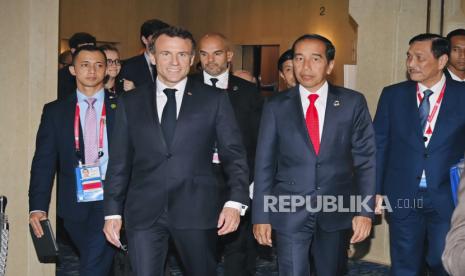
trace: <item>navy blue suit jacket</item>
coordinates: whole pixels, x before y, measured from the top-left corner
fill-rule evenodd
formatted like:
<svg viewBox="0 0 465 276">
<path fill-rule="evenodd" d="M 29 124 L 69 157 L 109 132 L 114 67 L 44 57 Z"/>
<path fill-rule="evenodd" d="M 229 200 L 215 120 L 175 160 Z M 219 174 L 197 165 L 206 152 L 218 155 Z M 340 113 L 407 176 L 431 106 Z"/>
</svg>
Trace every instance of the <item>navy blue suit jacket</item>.
<svg viewBox="0 0 465 276">
<path fill-rule="evenodd" d="M 75 152 L 74 137 L 74 119 L 77 96 L 73 94 L 61 100 L 57 100 L 47 104 L 44 106 L 41 120 L 36 139 L 36 148 L 31 167 L 31 174 L 29 190 L 29 211 L 40 210 L 48 212 L 50 203 L 53 180 L 56 173 L 57 177 L 57 188 L 58 192 L 57 201 L 57 212 L 60 217 L 77 221 L 84 221 L 87 217 L 92 206 L 96 204 L 102 204 L 101 202 L 87 203 L 77 203 L 76 190 L 75 169 L 78 164 L 79 159 Z M 107 132 L 108 142 L 111 143 L 111 131 L 113 126 L 115 110 L 115 99 L 111 99 L 109 94 L 106 90 L 105 95 L 105 104 L 107 120 Z M 81 128 L 80 135 L 80 148 L 84 157 L 84 147 Z"/>
<path fill-rule="evenodd" d="M 375 190 L 375 139 L 371 120 L 364 96 L 357 92 L 340 87 L 329 85 L 327 102 L 319 155 L 316 155 L 308 134 L 298 86 L 276 95 L 264 104 L 257 146 L 255 173 L 255 182 L 252 215 L 252 223 L 257 224 L 271 224 L 274 229 L 293 233 L 299 231 L 306 222 L 310 213 L 303 207 L 297 208 L 295 212 L 264 212 L 264 195 L 282 196 L 293 195 L 307 196 L 328 195 L 343 196 L 345 205 L 349 205 L 349 195 L 372 196 L 368 204 L 373 209 L 374 203 L 373 197 Z M 318 212 L 317 220 L 322 229 L 326 231 L 342 230 L 350 227 L 354 213 L 330 212 Z M 359 215 L 372 217 L 372 213 L 362 209 Z"/>
<path fill-rule="evenodd" d="M 390 215 L 397 218 L 406 217 L 412 209 L 404 206 L 398 206 L 398 201 L 414 203 L 413 199 L 418 190 L 423 170 L 425 170 L 427 183 L 434 206 L 438 213 L 445 219 L 450 219 L 454 207 L 451 192 L 449 176 L 449 169 L 462 158 L 465 150 L 465 85 L 447 78 L 445 93 L 441 105 L 433 134 L 427 147 L 425 148 L 422 131 L 421 131 L 416 91 L 416 82 L 408 81 L 392 85 L 384 88 L 379 101 L 374 123 L 377 147 L 377 193 L 387 195 L 393 211 Z"/>
<path fill-rule="evenodd" d="M 149 83 L 153 83 L 153 82 L 149 66 L 145 57 L 144 54 L 141 54 L 128 59 L 123 62 L 120 74 L 118 76 L 118 84 L 124 79 L 132 81 L 136 87 Z"/>
<path fill-rule="evenodd" d="M 123 215 L 123 210 L 127 229 L 148 229 L 163 212 L 167 212 L 167 217 L 171 226 L 180 229 L 211 229 L 216 227 L 219 214 L 223 203 L 221 199 L 220 188 L 213 170 L 212 161 L 214 142 L 217 141 L 219 155 L 228 178 L 227 184 L 230 189 L 229 200 L 248 205 L 248 171 L 246 153 L 228 96 L 225 92 L 196 81 L 188 79 L 178 117 L 174 136 L 170 150 L 166 144 L 158 117 L 155 93 L 157 88 L 152 84 L 137 87 L 133 92 L 123 94 L 119 101 L 111 149 L 112 155 L 109 162 L 106 185 L 104 191 L 104 215 Z"/>
</svg>

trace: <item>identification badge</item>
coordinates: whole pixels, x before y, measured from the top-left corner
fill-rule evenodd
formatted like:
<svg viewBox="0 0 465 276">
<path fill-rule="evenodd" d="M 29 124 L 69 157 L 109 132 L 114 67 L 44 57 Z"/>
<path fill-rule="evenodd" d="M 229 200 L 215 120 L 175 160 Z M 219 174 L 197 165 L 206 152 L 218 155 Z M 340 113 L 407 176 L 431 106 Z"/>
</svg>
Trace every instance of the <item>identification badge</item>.
<svg viewBox="0 0 465 276">
<path fill-rule="evenodd" d="M 77 202 L 88 202 L 99 201 L 103 200 L 103 186 L 100 169 L 99 165 L 81 165 L 83 166 L 78 166 L 75 170 L 77 190 Z"/>
</svg>

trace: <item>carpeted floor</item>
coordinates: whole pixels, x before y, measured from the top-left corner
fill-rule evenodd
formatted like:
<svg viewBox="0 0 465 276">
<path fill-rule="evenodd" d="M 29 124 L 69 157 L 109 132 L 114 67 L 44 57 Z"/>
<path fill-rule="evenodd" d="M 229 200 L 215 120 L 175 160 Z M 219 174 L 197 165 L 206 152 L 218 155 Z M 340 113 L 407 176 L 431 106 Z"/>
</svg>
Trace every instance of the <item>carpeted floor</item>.
<svg viewBox="0 0 465 276">
<path fill-rule="evenodd" d="M 60 251 L 60 261 L 57 265 L 56 274 L 58 276 L 79 276 L 79 265 L 78 258 L 72 246 L 58 240 L 58 243 Z M 389 267 L 359 260 L 355 261 L 350 260 L 348 268 L 349 270 L 348 276 L 381 276 L 388 275 L 388 268 Z M 257 264 L 256 276 L 278 276 L 277 269 L 276 260 L 275 256 L 267 260 L 258 257 Z M 182 272 L 176 264 L 176 260 L 170 260 L 170 276 L 182 276 Z M 223 271 L 222 264 L 220 263 L 218 267 L 218 276 L 223 276 Z"/>
</svg>

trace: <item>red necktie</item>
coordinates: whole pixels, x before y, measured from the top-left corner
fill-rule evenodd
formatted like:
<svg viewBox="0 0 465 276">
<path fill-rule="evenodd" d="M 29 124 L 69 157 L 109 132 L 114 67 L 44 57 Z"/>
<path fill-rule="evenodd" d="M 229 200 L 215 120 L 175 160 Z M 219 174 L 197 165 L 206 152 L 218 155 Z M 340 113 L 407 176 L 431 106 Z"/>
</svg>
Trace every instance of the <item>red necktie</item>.
<svg viewBox="0 0 465 276">
<path fill-rule="evenodd" d="M 318 114 L 317 110 L 315 106 L 315 102 L 319 96 L 316 94 L 310 94 L 307 98 L 311 101 L 310 102 L 309 106 L 306 112 L 306 122 L 307 128 L 311 142 L 312 142 L 316 155 L 320 154 L 319 153 L 320 144 L 319 135 L 319 123 Z"/>
</svg>

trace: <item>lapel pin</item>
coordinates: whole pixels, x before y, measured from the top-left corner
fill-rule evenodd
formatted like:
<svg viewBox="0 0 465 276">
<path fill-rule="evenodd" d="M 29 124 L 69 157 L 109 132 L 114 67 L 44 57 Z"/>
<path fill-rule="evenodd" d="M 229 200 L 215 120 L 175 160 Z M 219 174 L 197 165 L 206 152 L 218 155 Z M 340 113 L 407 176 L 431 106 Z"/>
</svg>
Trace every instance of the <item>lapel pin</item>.
<svg viewBox="0 0 465 276">
<path fill-rule="evenodd" d="M 192 93 L 188 91 L 187 94 L 187 95 L 192 96 Z"/>
<path fill-rule="evenodd" d="M 236 86 L 233 86 L 233 91 L 237 91 L 239 89 L 238 86 L 234 85 Z"/>
<path fill-rule="evenodd" d="M 112 104 L 110 105 L 111 109 L 114 109 L 118 106 L 116 104 Z"/>
<path fill-rule="evenodd" d="M 333 104 L 334 107 L 336 107 L 340 106 L 340 102 L 337 100 L 335 100 Z"/>
</svg>

